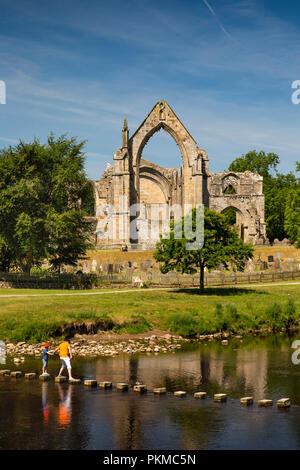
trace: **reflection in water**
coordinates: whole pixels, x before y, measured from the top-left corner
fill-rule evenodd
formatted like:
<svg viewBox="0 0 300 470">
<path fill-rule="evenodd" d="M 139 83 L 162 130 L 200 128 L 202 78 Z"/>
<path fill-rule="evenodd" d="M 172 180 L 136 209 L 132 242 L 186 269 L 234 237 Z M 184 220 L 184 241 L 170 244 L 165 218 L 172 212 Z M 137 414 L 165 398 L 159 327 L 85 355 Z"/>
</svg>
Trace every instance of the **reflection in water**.
<svg viewBox="0 0 300 470">
<path fill-rule="evenodd" d="M 67 390 L 64 390 L 62 386 L 59 384 L 57 384 L 60 398 L 60 401 L 58 407 L 58 414 L 57 412 L 59 427 L 65 428 L 70 424 L 71 420 L 71 402 L 72 386 L 70 385 L 69 384 Z"/>
<path fill-rule="evenodd" d="M 175 354 L 161 354 L 157 356 L 124 356 L 92 360 L 74 359 L 75 376 L 94 377 L 98 380 L 125 381 L 132 385 L 138 381 L 146 384 L 149 390 L 155 386 L 166 386 L 169 392 L 179 389 L 185 389 L 190 395 L 184 399 L 177 399 L 173 395 L 155 396 L 150 393 L 142 395 L 133 392 L 123 393 L 114 390 L 86 389 L 82 386 L 75 386 L 50 382 L 29 382 L 7 378 L 0 378 L 0 449 L 36 449 L 41 448 L 60 449 L 190 449 L 233 448 L 300 448 L 300 398 L 299 379 L 300 371 L 291 361 L 291 342 L 295 339 L 282 336 L 271 336 L 266 338 L 234 339 L 225 347 L 219 343 L 211 342 L 185 346 L 184 350 Z M 263 397 L 277 399 L 286 396 L 290 397 L 294 407 L 288 412 L 279 412 L 275 406 L 270 409 L 260 409 L 255 405 L 249 408 L 241 407 L 238 398 L 252 394 L 256 400 Z M 226 404 L 217 404 L 210 400 L 194 400 L 191 394 L 198 390 L 207 391 L 209 397 L 218 392 L 226 392 L 230 399 Z M 20 367 L 24 370 L 35 370 L 39 365 L 38 360 L 28 358 Z M 57 366 L 54 360 L 49 371 L 53 376 Z"/>
<path fill-rule="evenodd" d="M 49 418 L 49 413 L 48 398 L 47 394 L 48 390 L 48 383 L 46 382 L 45 381 L 42 385 L 42 400 L 43 416 L 44 424 L 48 424 Z"/>
</svg>

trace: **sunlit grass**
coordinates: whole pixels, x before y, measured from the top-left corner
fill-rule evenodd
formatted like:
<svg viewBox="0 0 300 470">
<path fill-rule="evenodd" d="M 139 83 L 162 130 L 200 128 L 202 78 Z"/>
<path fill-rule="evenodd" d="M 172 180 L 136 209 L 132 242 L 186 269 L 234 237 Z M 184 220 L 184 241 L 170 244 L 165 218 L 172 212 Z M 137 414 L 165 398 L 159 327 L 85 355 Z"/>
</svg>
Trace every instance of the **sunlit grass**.
<svg viewBox="0 0 300 470">
<path fill-rule="evenodd" d="M 94 295 L 54 296 L 50 294 L 65 293 L 67 291 L 49 291 L 5 289 L 0 291 L 0 339 L 8 338 L 12 340 L 43 340 L 52 335 L 58 326 L 80 321 L 94 321 L 108 317 L 112 319 L 117 331 L 139 332 L 144 331 L 147 325 L 151 328 L 169 329 L 174 332 L 181 334 L 206 333 L 219 331 L 225 323 L 226 329 L 238 328 L 247 329 L 269 326 L 269 321 L 266 315 L 267 309 L 275 303 L 281 306 L 283 313 L 286 307 L 287 300 L 292 299 L 295 305 L 297 315 L 300 316 L 300 285 L 292 285 L 286 284 L 269 287 L 257 286 L 249 288 L 209 288 L 204 295 L 199 295 L 197 290 L 142 290 L 124 293 L 119 292 L 112 294 L 101 289 L 102 295 Z M 4 297 L 5 294 L 41 294 L 37 297 Z M 217 304 L 221 304 L 223 313 L 220 317 L 216 308 Z M 140 324 L 128 325 L 140 317 Z"/>
</svg>

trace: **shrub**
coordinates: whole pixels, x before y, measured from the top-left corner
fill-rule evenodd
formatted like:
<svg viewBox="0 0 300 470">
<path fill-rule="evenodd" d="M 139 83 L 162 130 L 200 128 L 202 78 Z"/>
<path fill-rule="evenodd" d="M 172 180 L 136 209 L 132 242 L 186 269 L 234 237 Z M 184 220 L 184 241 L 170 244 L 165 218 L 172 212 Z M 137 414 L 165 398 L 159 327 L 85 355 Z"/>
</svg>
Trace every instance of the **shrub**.
<svg viewBox="0 0 300 470">
<path fill-rule="evenodd" d="M 285 326 L 284 318 L 282 314 L 281 306 L 279 304 L 275 303 L 266 309 L 266 316 L 270 325 L 271 326 L 273 331 L 276 331 Z"/>
<path fill-rule="evenodd" d="M 285 320 L 285 325 L 286 329 L 288 329 L 294 326 L 298 323 L 298 319 L 296 313 L 296 309 L 294 301 L 292 299 L 288 299 L 287 303 L 286 304 L 284 312 Z"/>
<path fill-rule="evenodd" d="M 220 331 L 226 331 L 229 327 L 230 321 L 226 313 L 224 313 L 222 304 L 217 303 L 215 308 L 216 326 L 217 330 Z"/>
<path fill-rule="evenodd" d="M 171 332 L 177 334 L 185 336 L 195 336 L 199 329 L 199 321 L 196 317 L 196 313 L 188 313 L 184 314 L 184 313 L 178 312 L 171 314 L 167 321 L 167 325 Z"/>
</svg>

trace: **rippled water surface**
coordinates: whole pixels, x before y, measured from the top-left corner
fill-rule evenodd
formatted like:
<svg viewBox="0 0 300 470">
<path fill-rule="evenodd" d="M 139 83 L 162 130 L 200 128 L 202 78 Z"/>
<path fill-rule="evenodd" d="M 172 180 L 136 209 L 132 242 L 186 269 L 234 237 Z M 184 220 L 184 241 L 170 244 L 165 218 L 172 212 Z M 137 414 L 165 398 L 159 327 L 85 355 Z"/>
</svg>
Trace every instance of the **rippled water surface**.
<svg viewBox="0 0 300 470">
<path fill-rule="evenodd" d="M 291 360 L 293 337 L 280 336 L 256 337 L 230 340 L 228 347 L 215 342 L 188 345 L 180 352 L 151 356 L 141 355 L 89 360 L 73 359 L 73 376 L 116 382 L 123 381 L 133 384 L 137 381 L 145 383 L 150 391 L 154 386 L 166 386 L 169 393 L 165 396 L 155 396 L 150 392 L 142 395 L 132 392 L 118 392 L 114 390 L 87 389 L 82 385 L 58 384 L 7 378 L 0 378 L 0 449 L 240 449 L 291 449 L 300 448 L 300 365 L 294 365 Z M 241 407 L 239 397 L 250 395 L 255 399 L 270 398 L 274 400 L 274 407 L 265 409 L 258 408 L 256 403 L 250 407 Z M 40 371 L 40 360 L 27 358 L 24 364 L 17 368 L 27 372 Z M 279 411 L 276 406 L 276 399 L 289 396 L 293 405 L 288 411 Z M 229 400 L 223 404 L 214 403 L 211 397 L 220 392 L 228 393 Z M 60 365 L 58 359 L 50 359 L 49 371 L 53 376 L 57 374 Z M 207 391 L 208 397 L 205 401 L 193 399 L 193 391 Z M 175 390 L 186 390 L 189 395 L 184 398 L 176 398 L 170 393 Z M 3 368 L 16 369 L 9 361 Z"/>
</svg>

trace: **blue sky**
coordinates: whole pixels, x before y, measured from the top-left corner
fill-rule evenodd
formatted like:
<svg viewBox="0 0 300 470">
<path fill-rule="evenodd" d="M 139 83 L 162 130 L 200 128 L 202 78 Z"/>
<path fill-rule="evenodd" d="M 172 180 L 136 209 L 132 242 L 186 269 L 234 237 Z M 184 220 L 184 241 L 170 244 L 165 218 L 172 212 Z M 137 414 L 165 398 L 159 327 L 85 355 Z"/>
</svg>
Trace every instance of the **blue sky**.
<svg viewBox="0 0 300 470">
<path fill-rule="evenodd" d="M 90 178 L 98 179 L 120 144 L 123 118 L 126 113 L 131 134 L 159 99 L 165 99 L 170 105 L 201 147 L 209 153 L 211 171 L 223 171 L 233 159 L 252 149 L 277 152 L 281 159 L 281 171 L 293 170 L 295 161 L 300 159 L 300 106 L 291 103 L 291 83 L 300 79 L 300 6 L 296 1 L 231 0 L 207 0 L 123 1 L 31 0 L 14 1 L 0 0 L 0 79 L 7 83 L 7 105 L 0 105 L 0 147 L 16 143 L 19 138 L 31 141 L 35 135 L 43 142 L 51 130 L 57 135 L 67 132 L 86 140 L 87 172 Z M 179 166 L 180 158 L 179 151 L 170 136 L 161 132 L 152 136 L 142 155 L 167 167 Z"/>
</svg>

